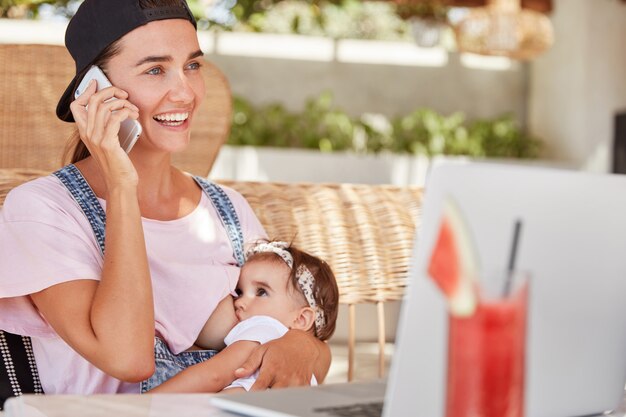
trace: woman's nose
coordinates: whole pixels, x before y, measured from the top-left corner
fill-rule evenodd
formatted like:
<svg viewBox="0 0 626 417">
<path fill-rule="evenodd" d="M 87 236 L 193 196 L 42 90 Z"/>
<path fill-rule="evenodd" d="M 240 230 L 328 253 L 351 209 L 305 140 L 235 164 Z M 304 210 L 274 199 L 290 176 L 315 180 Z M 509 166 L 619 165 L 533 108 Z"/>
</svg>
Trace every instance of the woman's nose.
<svg viewBox="0 0 626 417">
<path fill-rule="evenodd" d="M 173 80 L 171 86 L 169 95 L 171 100 L 175 102 L 189 103 L 193 101 L 195 94 L 190 81 L 184 73 L 182 74 L 177 74 Z"/>
</svg>

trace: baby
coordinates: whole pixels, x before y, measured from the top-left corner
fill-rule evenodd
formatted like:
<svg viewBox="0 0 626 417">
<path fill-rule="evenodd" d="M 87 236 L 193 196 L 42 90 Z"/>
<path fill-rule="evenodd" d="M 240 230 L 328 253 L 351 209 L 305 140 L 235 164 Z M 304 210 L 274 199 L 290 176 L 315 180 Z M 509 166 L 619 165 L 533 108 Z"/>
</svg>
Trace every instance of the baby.
<svg viewBox="0 0 626 417">
<path fill-rule="evenodd" d="M 247 378 L 235 379 L 234 373 L 245 361 L 256 346 L 281 337 L 291 328 L 311 332 L 321 340 L 327 340 L 334 332 L 337 318 L 339 293 L 335 277 L 330 267 L 323 261 L 283 242 L 260 243 L 248 250 L 246 262 L 241 270 L 234 301 L 230 296 L 220 303 L 203 328 L 195 344 L 203 348 L 226 347 L 212 359 L 188 369 L 161 384 L 151 392 L 157 392 L 161 390 L 188 392 L 217 392 L 225 389 L 229 392 L 248 391 L 255 382 L 258 372 Z M 223 340 L 216 340 L 216 335 L 227 333 Z M 316 381 L 314 375 L 310 384 L 315 385 Z"/>
</svg>

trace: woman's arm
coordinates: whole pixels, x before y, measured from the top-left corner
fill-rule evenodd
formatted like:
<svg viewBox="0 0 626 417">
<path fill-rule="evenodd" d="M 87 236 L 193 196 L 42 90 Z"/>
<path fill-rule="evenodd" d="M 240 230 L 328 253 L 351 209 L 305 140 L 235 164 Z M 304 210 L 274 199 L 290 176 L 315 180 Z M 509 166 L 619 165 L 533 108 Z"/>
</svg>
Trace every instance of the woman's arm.
<svg viewBox="0 0 626 417">
<path fill-rule="evenodd" d="M 151 283 L 142 231 L 138 218 L 138 208 L 114 197 L 107 203 L 106 252 L 100 281 L 88 280 L 79 280 L 61 283 L 30 296 L 38 309 L 63 340 L 95 366 L 113 377 L 130 382 L 140 381 L 150 376 L 154 369 L 154 318 Z"/>
<path fill-rule="evenodd" d="M 326 343 L 321 341 L 309 333 L 299 330 L 289 330 L 284 336 L 257 347 L 249 358 L 235 373 L 236 378 L 247 377 L 259 369 L 260 373 L 251 390 L 263 390 L 267 388 L 276 388 L 292 386 L 309 385 L 313 373 L 320 384 L 324 380 L 328 372 L 331 360 L 330 349 Z"/>
<path fill-rule="evenodd" d="M 235 375 L 235 370 L 239 368 L 259 344 L 258 342 L 242 340 L 230 345 L 209 360 L 190 367 L 184 370 L 155 388 L 149 391 L 149 393 L 179 393 L 208 392 L 214 393 L 220 391 L 238 378 Z"/>
<path fill-rule="evenodd" d="M 113 87 L 95 93 L 95 83 L 91 84 L 85 93 L 72 103 L 71 107 L 82 139 L 90 151 L 106 184 L 107 199 L 106 250 L 100 281 L 80 280 L 62 283 L 31 295 L 32 300 L 40 312 L 64 341 L 90 362 L 111 376 L 129 382 L 142 381 L 154 372 L 154 313 L 152 289 L 137 193 L 138 178 L 132 162 L 120 147 L 117 135 L 120 122 L 127 117 L 137 118 L 138 114 L 134 105 L 125 100 L 127 93 Z M 114 96 L 120 99 L 104 103 Z"/>
</svg>

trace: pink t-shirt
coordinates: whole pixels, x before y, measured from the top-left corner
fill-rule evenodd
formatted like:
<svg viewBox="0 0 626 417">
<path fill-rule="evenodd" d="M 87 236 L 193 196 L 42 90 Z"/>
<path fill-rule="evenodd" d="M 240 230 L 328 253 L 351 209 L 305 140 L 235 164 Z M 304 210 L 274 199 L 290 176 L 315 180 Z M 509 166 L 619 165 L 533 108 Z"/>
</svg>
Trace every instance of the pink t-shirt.
<svg viewBox="0 0 626 417">
<path fill-rule="evenodd" d="M 80 279 L 100 279 L 103 259 L 89 223 L 77 204 L 56 177 L 49 176 L 26 183 L 10 192 L 0 213 L 0 329 L 23 335 L 31 336 L 36 360 L 44 392 L 49 394 L 139 392 L 139 384 L 127 384 L 107 375 L 81 357 L 62 340 L 38 312 L 27 295 L 59 283 Z M 239 272 L 227 234 L 210 200 L 202 193 L 200 204 L 189 214 L 173 221 L 142 220 L 153 286 L 156 333 L 162 337 L 175 354 L 190 347 L 219 301 L 235 289 Z M 266 237 L 265 232 L 245 199 L 234 190 L 224 187 L 237 212 L 246 243 Z M 104 207 L 105 201 L 99 200 Z"/>
</svg>

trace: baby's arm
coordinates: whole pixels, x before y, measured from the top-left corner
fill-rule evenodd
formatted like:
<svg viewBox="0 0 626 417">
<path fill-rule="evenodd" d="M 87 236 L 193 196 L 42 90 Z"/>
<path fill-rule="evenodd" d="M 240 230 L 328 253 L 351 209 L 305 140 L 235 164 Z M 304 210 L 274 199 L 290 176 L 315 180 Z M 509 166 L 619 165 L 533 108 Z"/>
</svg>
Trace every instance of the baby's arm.
<svg viewBox="0 0 626 417">
<path fill-rule="evenodd" d="M 230 384 L 237 379 L 234 373 L 246 360 L 254 349 L 260 343 L 251 341 L 241 340 L 230 345 L 212 358 L 206 361 L 187 368 L 157 387 L 149 391 L 149 393 L 170 392 L 168 393 L 218 392 Z"/>
<path fill-rule="evenodd" d="M 225 348 L 224 339 L 229 332 L 238 322 L 234 308 L 233 297 L 228 295 L 220 302 L 203 327 L 195 343 L 195 344 L 203 349 L 209 349 L 220 350 Z"/>
</svg>

